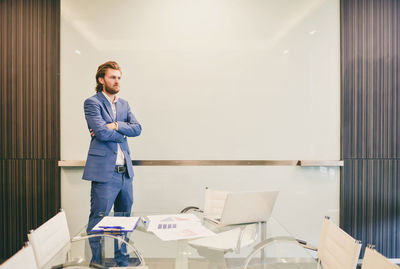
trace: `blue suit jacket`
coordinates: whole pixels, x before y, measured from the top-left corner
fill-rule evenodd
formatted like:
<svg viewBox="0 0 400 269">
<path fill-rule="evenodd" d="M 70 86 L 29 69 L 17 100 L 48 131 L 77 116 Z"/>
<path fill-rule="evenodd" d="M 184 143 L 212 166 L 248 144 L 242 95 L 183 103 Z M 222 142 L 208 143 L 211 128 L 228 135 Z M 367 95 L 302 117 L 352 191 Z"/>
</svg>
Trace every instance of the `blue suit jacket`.
<svg viewBox="0 0 400 269">
<path fill-rule="evenodd" d="M 125 157 L 129 177 L 132 178 L 134 174 L 131 161 L 130 152 L 127 141 L 127 137 L 134 137 L 140 135 L 142 128 L 131 111 L 128 102 L 120 98 L 116 101 L 116 119 L 114 119 L 111 105 L 101 91 L 95 95 L 85 100 L 84 105 L 85 117 L 87 122 L 88 128 L 93 130 L 95 135 L 91 140 L 83 176 L 82 178 L 88 180 L 103 182 L 110 180 L 114 171 L 117 154 L 117 144 L 119 144 Z M 107 128 L 106 124 L 110 123 L 115 121 L 118 123 L 118 131 Z"/>
</svg>

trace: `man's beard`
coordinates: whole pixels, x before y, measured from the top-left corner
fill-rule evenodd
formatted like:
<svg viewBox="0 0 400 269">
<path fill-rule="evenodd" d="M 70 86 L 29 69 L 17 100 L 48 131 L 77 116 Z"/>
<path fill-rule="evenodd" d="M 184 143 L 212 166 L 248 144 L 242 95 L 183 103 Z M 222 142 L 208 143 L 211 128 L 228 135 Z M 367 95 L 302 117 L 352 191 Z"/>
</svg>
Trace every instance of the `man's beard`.
<svg viewBox="0 0 400 269">
<path fill-rule="evenodd" d="M 105 91 L 110 94 L 114 94 L 112 95 L 119 93 L 120 90 L 118 86 L 118 88 L 111 88 L 106 85 L 108 84 L 103 85 L 105 86 Z"/>
</svg>

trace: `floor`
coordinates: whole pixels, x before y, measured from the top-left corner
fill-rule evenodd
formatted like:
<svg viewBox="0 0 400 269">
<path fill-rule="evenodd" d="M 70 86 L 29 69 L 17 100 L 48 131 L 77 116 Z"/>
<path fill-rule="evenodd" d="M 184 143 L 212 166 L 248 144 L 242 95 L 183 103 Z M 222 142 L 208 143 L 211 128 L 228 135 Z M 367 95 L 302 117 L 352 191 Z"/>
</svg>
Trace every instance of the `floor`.
<svg viewBox="0 0 400 269">
<path fill-rule="evenodd" d="M 214 264 L 210 265 L 210 263 L 203 259 L 190 259 L 189 261 L 188 268 L 192 269 L 196 269 L 221 268 L 229 268 L 236 269 L 243 268 L 244 260 L 242 259 L 227 259 L 225 264 L 220 264 L 216 265 Z M 270 264 L 262 265 L 256 261 L 248 266 L 249 269 L 256 269 L 260 268 L 267 269 L 284 269 L 288 268 L 299 269 L 307 269 L 316 268 L 315 264 L 303 263 L 292 263 Z M 146 259 L 146 264 L 149 269 L 175 269 L 175 259 Z"/>
</svg>

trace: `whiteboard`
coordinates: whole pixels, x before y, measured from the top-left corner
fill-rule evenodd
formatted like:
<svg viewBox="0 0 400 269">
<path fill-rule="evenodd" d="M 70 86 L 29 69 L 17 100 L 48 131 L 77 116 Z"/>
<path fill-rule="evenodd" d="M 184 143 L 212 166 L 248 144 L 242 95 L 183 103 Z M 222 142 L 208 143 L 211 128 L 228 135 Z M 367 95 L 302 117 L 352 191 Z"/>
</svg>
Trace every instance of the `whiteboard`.
<svg viewBox="0 0 400 269">
<path fill-rule="evenodd" d="M 61 160 L 85 160 L 90 138 L 84 117 L 83 101 L 95 93 L 95 73 L 99 65 L 108 60 L 116 60 L 122 68 L 122 81 L 120 97 L 128 100 L 135 115 L 144 128 L 140 137 L 128 139 L 134 155 L 132 159 L 147 160 L 189 160 L 284 159 L 340 159 L 340 100 L 339 1 L 310 0 L 254 1 L 187 1 L 169 0 L 163 1 L 141 0 L 135 1 L 123 0 L 115 1 L 111 7 L 107 0 L 62 0 L 61 5 Z"/>
</svg>

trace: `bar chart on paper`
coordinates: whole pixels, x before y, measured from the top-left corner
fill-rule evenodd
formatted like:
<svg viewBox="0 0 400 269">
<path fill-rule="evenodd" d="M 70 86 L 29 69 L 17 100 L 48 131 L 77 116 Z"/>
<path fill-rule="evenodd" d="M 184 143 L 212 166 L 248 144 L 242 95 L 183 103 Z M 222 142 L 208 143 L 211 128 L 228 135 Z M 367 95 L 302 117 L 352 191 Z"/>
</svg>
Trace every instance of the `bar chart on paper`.
<svg viewBox="0 0 400 269">
<path fill-rule="evenodd" d="M 210 236 L 215 235 L 214 233 L 206 228 L 201 224 L 200 219 L 196 216 L 192 214 L 179 214 L 175 215 L 155 215 L 147 217 L 150 222 L 147 230 L 152 232 L 163 241 L 178 240 L 183 239 L 187 239 Z"/>
</svg>

